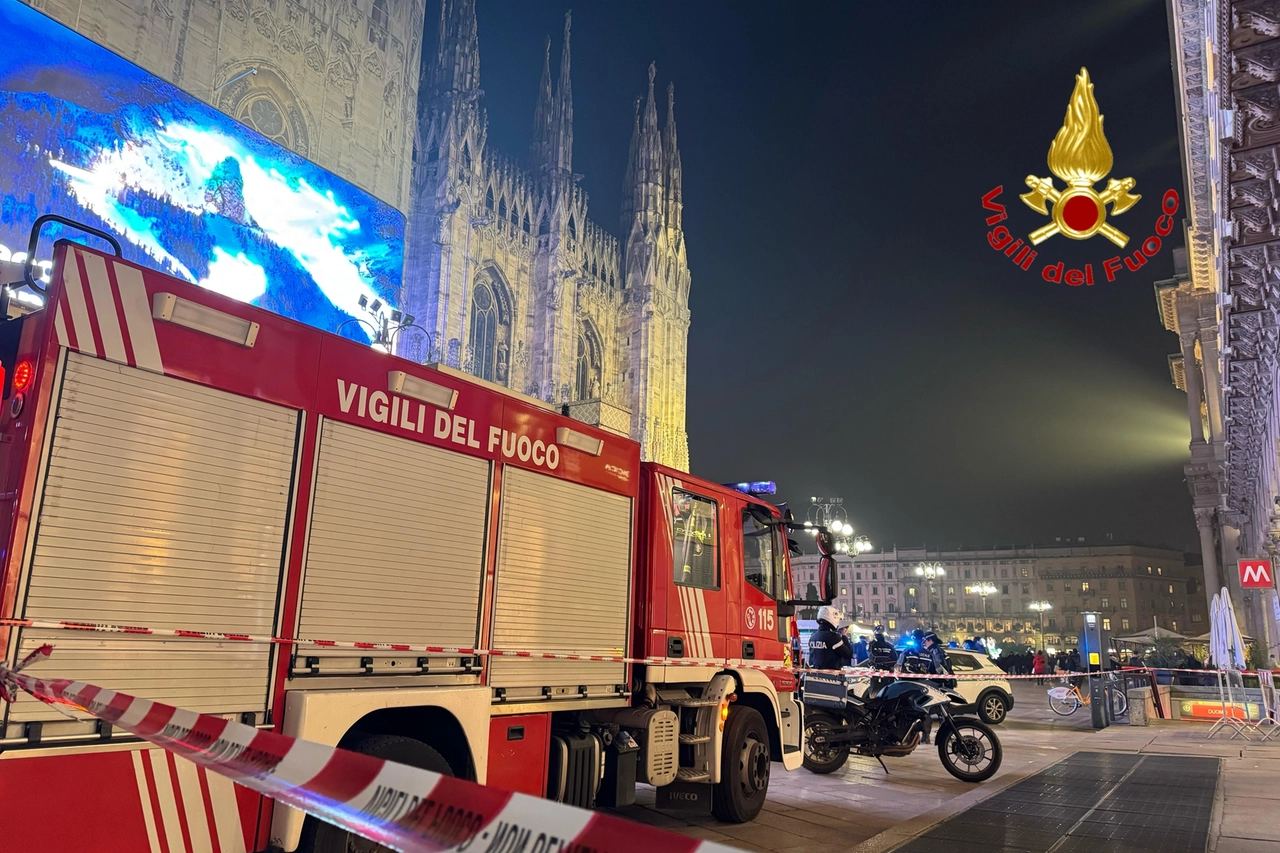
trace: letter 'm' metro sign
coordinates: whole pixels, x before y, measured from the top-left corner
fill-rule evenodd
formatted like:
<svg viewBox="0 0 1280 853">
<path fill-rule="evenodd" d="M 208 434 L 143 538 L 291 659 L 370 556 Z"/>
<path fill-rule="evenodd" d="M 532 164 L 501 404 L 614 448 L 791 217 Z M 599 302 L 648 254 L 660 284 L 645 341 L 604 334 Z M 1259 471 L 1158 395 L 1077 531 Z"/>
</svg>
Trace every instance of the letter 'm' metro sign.
<svg viewBox="0 0 1280 853">
<path fill-rule="evenodd" d="M 1270 560 L 1240 560 L 1238 564 L 1242 588 L 1272 588 L 1274 583 Z"/>
</svg>

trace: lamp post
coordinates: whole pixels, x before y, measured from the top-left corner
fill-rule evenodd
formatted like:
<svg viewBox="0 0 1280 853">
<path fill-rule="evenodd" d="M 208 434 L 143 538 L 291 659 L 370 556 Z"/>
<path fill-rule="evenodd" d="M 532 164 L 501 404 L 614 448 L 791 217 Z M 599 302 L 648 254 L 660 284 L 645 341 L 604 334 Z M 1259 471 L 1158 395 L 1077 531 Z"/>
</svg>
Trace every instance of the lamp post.
<svg viewBox="0 0 1280 853">
<path fill-rule="evenodd" d="M 429 361 L 434 342 L 432 333 L 415 322 L 415 317 L 399 310 L 391 310 L 389 316 L 383 312 L 384 304 L 377 298 L 371 302 L 362 294 L 359 298 L 359 307 L 371 316 L 369 320 L 351 317 L 339 325 L 336 331 L 339 335 L 346 326 L 355 323 L 369 330 L 372 338 L 371 347 L 385 353 L 394 353 L 396 340 L 405 329 L 415 329 L 423 333 L 427 338 L 427 361 Z"/>
<path fill-rule="evenodd" d="M 966 588 L 966 592 L 970 594 L 977 594 L 981 597 L 983 604 L 983 632 L 984 643 L 989 646 L 987 632 L 987 610 L 986 601 L 988 596 L 996 593 L 998 588 L 993 584 L 985 582 L 979 584 L 970 586 Z"/>
<path fill-rule="evenodd" d="M 927 598 L 926 607 L 930 606 L 933 589 L 933 580 L 943 578 L 946 573 L 942 564 L 937 562 L 931 563 L 923 562 L 915 568 L 915 575 L 926 578 L 928 590 L 930 594 Z M 931 628 L 936 629 L 937 625 L 936 618 L 931 618 L 930 623 Z"/>
<path fill-rule="evenodd" d="M 1036 601 L 1028 604 L 1029 608 L 1039 612 L 1040 630 L 1040 638 L 1041 642 L 1039 648 L 1043 650 L 1044 644 L 1044 611 L 1052 609 L 1052 604 L 1046 601 Z"/>
</svg>

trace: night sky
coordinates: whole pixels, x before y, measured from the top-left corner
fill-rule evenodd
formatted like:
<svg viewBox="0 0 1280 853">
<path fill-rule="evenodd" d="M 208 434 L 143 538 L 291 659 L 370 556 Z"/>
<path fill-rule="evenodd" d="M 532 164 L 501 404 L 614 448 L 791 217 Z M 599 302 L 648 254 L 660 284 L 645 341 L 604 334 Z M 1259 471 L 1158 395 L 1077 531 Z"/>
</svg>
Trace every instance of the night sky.
<svg viewBox="0 0 1280 853">
<path fill-rule="evenodd" d="M 1172 276 L 1172 246 L 1181 245 L 1181 224 L 1147 266 L 1106 283 L 1101 262 L 1122 252 L 1100 236 L 1080 243 L 1056 236 L 1043 244 L 1029 273 L 988 246 L 981 197 L 999 184 L 1018 238 L 1049 221 L 1017 200 L 1027 174 L 1050 176 L 1045 161 L 1081 66 L 1089 68 L 1114 157 L 1113 178 L 1135 177 L 1141 201 L 1111 222 L 1130 236 L 1127 255 L 1152 233 L 1165 189 L 1184 194 L 1165 5 L 1160 0 L 1038 3 L 843 3 L 649 2 L 579 4 L 573 18 L 574 166 L 590 196 L 590 215 L 616 233 L 634 98 L 644 92 L 648 61 L 657 60 L 659 87 L 674 79 L 684 177 L 685 227 L 692 278 L 688 423 L 693 473 L 715 480 L 771 479 L 802 514 L 811 495 L 843 495 L 854 526 L 879 546 L 979 547 L 1071 537 L 1190 546 L 1196 534 L 1182 472 L 1188 441 L 1185 396 L 1171 386 L 1166 358 L 1179 344 L 1160 324 L 1152 282 Z M 527 153 L 545 34 L 553 35 L 553 75 L 567 0 L 479 0 L 481 80 L 490 122 L 489 144 L 518 156 Z M 1094 265 L 1094 287 L 1046 283 L 1038 273 L 1045 260 Z"/>
</svg>

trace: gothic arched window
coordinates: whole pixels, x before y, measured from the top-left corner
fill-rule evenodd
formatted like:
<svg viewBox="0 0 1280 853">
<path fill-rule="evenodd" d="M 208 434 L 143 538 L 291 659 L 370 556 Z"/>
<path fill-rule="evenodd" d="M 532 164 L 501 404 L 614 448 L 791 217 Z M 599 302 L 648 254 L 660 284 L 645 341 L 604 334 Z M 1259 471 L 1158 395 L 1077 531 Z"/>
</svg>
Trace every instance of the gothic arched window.
<svg viewBox="0 0 1280 853">
<path fill-rule="evenodd" d="M 463 146 L 461 153 L 463 166 L 465 170 L 470 171 L 472 167 L 472 159 L 468 144 L 465 140 Z"/>
<path fill-rule="evenodd" d="M 488 210 L 493 211 L 495 206 L 495 201 L 492 188 L 489 188 L 486 193 L 486 197 L 485 204 Z"/>
<path fill-rule="evenodd" d="M 547 235 L 550 231 L 550 226 L 549 217 L 544 209 L 539 225 L 539 235 Z"/>
<path fill-rule="evenodd" d="M 508 211 L 505 197 L 502 197 L 499 202 L 498 211 L 498 215 L 500 219 L 505 220 L 507 219 Z"/>
<path fill-rule="evenodd" d="M 591 372 L 590 355 L 586 335 L 579 333 L 577 341 L 577 351 L 575 367 L 575 399 L 580 400 L 590 399 L 592 371 Z"/>
<path fill-rule="evenodd" d="M 530 225 L 530 221 L 527 213 L 523 216 L 522 228 L 525 234 L 529 234 L 531 226 Z"/>
<path fill-rule="evenodd" d="M 478 283 L 473 292 L 470 324 L 470 350 L 473 361 L 472 371 L 475 376 L 490 381 L 495 381 L 497 323 L 498 315 L 496 301 L 488 285 Z"/>
<path fill-rule="evenodd" d="M 382 50 L 386 50 L 388 25 L 388 14 L 386 0 L 374 0 L 368 24 L 368 41 Z"/>
<path fill-rule="evenodd" d="M 568 229 L 570 237 L 575 240 L 577 239 L 577 233 L 576 224 L 573 216 L 571 215 L 568 221 Z"/>
</svg>

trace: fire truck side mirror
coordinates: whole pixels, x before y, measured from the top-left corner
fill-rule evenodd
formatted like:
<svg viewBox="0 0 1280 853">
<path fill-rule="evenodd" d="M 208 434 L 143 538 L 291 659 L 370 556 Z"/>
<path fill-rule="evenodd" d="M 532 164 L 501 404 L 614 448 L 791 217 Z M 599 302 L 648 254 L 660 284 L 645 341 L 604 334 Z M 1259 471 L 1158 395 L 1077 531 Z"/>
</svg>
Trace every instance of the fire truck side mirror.
<svg viewBox="0 0 1280 853">
<path fill-rule="evenodd" d="M 821 558 L 819 565 L 819 576 L 821 584 L 820 597 L 824 603 L 829 603 L 837 597 L 837 570 L 835 558 L 828 555 Z"/>
</svg>

